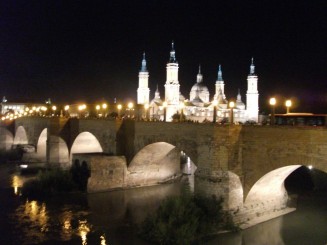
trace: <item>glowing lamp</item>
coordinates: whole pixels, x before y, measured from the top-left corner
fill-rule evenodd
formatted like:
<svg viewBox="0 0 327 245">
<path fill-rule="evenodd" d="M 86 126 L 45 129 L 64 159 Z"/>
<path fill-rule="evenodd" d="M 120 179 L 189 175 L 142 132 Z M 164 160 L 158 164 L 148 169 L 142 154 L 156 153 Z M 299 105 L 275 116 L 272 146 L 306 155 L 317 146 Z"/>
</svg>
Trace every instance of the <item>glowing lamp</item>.
<svg viewBox="0 0 327 245">
<path fill-rule="evenodd" d="M 276 99 L 274 98 L 272 98 L 269 100 L 269 104 L 273 106 L 276 105 Z"/>
</svg>

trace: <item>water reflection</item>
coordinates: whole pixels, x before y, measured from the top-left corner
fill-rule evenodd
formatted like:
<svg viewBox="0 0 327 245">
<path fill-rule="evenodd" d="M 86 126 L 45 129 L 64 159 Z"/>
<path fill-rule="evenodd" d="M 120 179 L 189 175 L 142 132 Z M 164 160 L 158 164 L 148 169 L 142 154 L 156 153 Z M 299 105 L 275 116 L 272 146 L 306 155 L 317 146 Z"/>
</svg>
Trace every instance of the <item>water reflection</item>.
<svg viewBox="0 0 327 245">
<path fill-rule="evenodd" d="M 13 175 L 12 178 L 12 185 L 11 185 L 14 189 L 14 194 L 16 195 L 20 195 L 20 188 L 21 188 L 23 184 L 23 180 L 21 176 L 15 175 Z"/>
<path fill-rule="evenodd" d="M 87 245 L 87 235 L 90 231 L 90 226 L 87 222 L 86 220 L 84 221 L 79 221 L 79 226 L 78 228 L 79 234 L 82 240 L 82 245 Z"/>
<path fill-rule="evenodd" d="M 36 241 L 42 242 L 42 241 L 46 240 L 46 234 L 48 231 L 48 225 L 49 217 L 47 212 L 46 203 L 40 203 L 36 201 L 29 201 L 27 200 L 24 204 L 19 206 L 16 210 L 14 218 L 18 221 L 15 228 L 23 234 L 19 235 L 25 237 L 23 244 L 29 244 Z"/>
<path fill-rule="evenodd" d="M 101 239 L 100 245 L 107 245 L 106 242 L 105 235 L 101 235 L 103 236 L 100 236 L 100 241 Z"/>
<path fill-rule="evenodd" d="M 92 194 L 69 194 L 58 196 L 43 202 L 32 200 L 22 201 L 21 197 L 13 195 L 13 187 L 17 187 L 18 193 L 24 177 L 17 175 L 7 175 L 5 188 L 0 186 L 3 208 L 0 223 L 5 228 L 0 230 L 5 234 L 3 244 L 38 244 L 55 245 L 62 244 L 79 245 L 83 244 L 118 245 L 124 244 L 145 245 L 149 244 L 137 238 L 135 225 L 142 221 L 149 214 L 154 212 L 164 198 L 173 195 L 178 195 L 188 182 L 188 178 L 184 178 L 185 182 L 121 191 Z M 222 234 L 203 244 L 246 245 L 284 245 L 327 244 L 327 202 L 326 192 L 316 198 L 309 196 L 299 202 L 304 206 L 299 205 L 297 211 L 236 233 L 230 233 Z M 5 173 L 0 171 L 0 176 Z"/>
<path fill-rule="evenodd" d="M 59 218 L 62 225 L 61 236 L 61 240 L 66 241 L 70 240 L 72 237 L 73 232 L 72 221 L 73 215 L 71 210 L 63 210 L 63 211 Z"/>
</svg>

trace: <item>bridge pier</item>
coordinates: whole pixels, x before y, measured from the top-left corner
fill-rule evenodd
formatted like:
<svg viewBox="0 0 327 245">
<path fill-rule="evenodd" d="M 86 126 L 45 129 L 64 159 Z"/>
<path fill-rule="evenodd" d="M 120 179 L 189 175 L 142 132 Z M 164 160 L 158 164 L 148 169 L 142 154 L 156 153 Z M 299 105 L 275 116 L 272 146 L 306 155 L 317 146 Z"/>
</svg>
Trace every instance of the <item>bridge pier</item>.
<svg viewBox="0 0 327 245">
<path fill-rule="evenodd" d="M 231 172 L 222 170 L 215 171 L 211 171 L 204 169 L 197 169 L 194 176 L 195 180 L 195 194 L 207 196 L 215 196 L 223 199 L 223 209 L 227 211 L 237 210 L 243 207 L 243 192 L 242 185 L 240 181 L 239 177 Z"/>
<path fill-rule="evenodd" d="M 60 134 L 62 130 L 66 124 L 68 120 L 69 119 L 63 118 L 58 118 L 52 118 L 49 120 L 47 134 L 46 150 L 46 154 L 47 164 L 52 167 L 60 167 L 65 168 L 69 167 L 70 160 L 68 147 L 64 140 L 60 137 Z"/>
<path fill-rule="evenodd" d="M 52 167 L 57 167 L 68 168 L 69 166 L 69 162 L 70 162 L 68 149 L 66 144 L 60 137 L 56 136 L 49 136 L 47 142 L 47 152 L 46 157 L 47 155 L 47 164 Z"/>
</svg>

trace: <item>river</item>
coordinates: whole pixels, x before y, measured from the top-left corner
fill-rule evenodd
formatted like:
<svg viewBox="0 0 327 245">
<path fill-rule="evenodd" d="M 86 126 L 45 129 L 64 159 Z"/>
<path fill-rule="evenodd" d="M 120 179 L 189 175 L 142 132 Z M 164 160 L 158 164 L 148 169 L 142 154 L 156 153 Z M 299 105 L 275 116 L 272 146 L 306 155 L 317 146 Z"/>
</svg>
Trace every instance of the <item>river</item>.
<svg viewBox="0 0 327 245">
<path fill-rule="evenodd" d="M 137 230 L 135 225 L 139 223 L 150 213 L 154 212 L 164 198 L 173 195 L 178 195 L 185 186 L 192 183 L 192 179 L 185 177 L 181 182 L 150 187 L 92 194 L 69 194 L 57 196 L 46 201 L 24 200 L 20 197 L 20 187 L 28 177 L 19 175 L 14 165 L 2 164 L 0 168 L 0 229 L 1 233 L 0 244 L 79 244 L 117 245 L 128 244 L 143 245 L 150 244 L 137 238 Z M 221 234 L 203 243 L 209 245 L 217 244 L 232 245 L 327 245 L 327 194 L 320 192 L 309 192 L 299 197 L 297 211 L 286 215 L 260 224 L 239 232 Z"/>
</svg>

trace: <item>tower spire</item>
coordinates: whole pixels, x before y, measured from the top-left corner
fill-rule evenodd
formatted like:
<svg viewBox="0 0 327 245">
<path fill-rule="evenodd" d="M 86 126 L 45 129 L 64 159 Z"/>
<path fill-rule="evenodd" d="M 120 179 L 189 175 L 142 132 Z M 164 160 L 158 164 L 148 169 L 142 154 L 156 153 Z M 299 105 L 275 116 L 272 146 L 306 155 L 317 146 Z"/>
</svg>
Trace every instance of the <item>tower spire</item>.
<svg viewBox="0 0 327 245">
<path fill-rule="evenodd" d="M 255 68 L 254 61 L 252 60 L 254 60 L 252 56 L 251 60 L 250 71 L 250 75 L 254 75 L 255 73 Z"/>
<path fill-rule="evenodd" d="M 147 72 L 146 61 L 145 56 L 145 52 L 143 52 L 143 57 L 142 61 L 141 72 Z"/>
<path fill-rule="evenodd" d="M 203 81 L 203 77 L 201 73 L 201 65 L 199 65 L 199 70 L 197 76 L 197 83 L 201 83 Z"/>
<path fill-rule="evenodd" d="M 221 64 L 219 64 L 218 73 L 218 77 L 217 81 L 223 81 L 222 75 Z"/>
<path fill-rule="evenodd" d="M 170 52 L 170 56 L 169 63 L 177 63 L 175 54 L 174 45 L 174 41 L 172 41 L 172 48 Z"/>
</svg>

